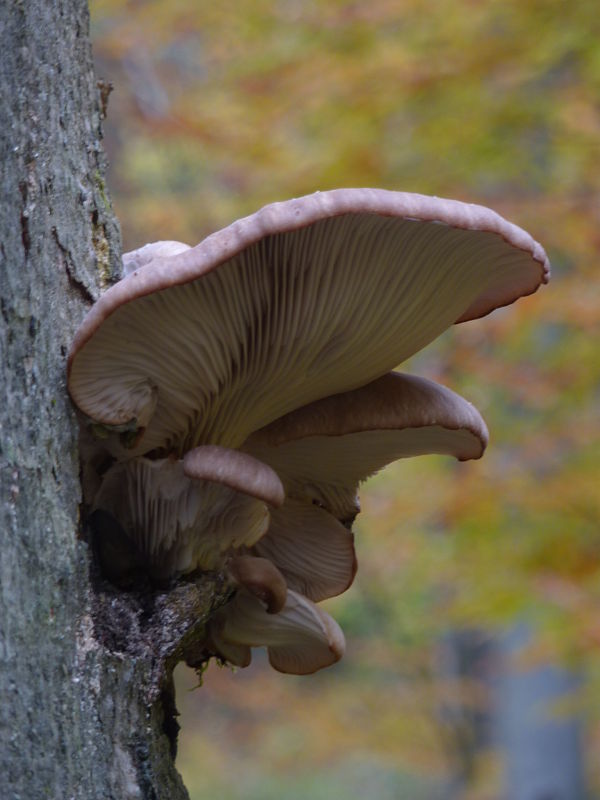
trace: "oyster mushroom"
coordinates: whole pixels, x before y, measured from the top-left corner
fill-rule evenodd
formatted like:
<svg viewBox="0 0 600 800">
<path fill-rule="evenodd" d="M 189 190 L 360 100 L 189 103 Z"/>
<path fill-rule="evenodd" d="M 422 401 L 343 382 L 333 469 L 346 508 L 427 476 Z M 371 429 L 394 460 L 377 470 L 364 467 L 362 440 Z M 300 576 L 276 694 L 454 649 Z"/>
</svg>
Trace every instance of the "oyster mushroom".
<svg viewBox="0 0 600 800">
<path fill-rule="evenodd" d="M 214 621 L 211 635 L 217 651 L 236 664 L 249 660 L 250 647 L 266 643 L 272 665 L 283 671 L 308 673 L 340 658 L 344 639 L 336 623 L 310 601 L 344 591 L 357 569 L 350 526 L 357 512 L 356 489 L 361 481 L 393 459 L 429 452 L 449 453 L 461 459 L 480 457 L 487 440 L 485 425 L 471 406 L 441 386 L 387 373 L 455 323 L 477 318 L 532 292 L 549 279 L 549 263 L 542 247 L 526 233 L 489 209 L 450 200 L 372 189 L 340 189 L 273 204 L 210 236 L 194 248 L 177 242 L 157 242 L 124 257 L 127 275 L 100 298 L 79 327 L 68 360 L 68 389 L 81 414 L 104 439 L 87 447 L 86 498 L 89 507 L 113 516 L 159 575 L 232 565 L 236 551 L 270 560 L 290 586 L 284 604 L 265 599 L 238 575 L 238 594 Z M 242 463 L 245 458 L 257 458 L 261 465 L 240 479 L 223 464 Z"/>
<path fill-rule="evenodd" d="M 453 323 L 478 317 L 535 290 L 548 279 L 549 265 L 543 249 L 526 233 L 486 208 L 448 200 L 374 189 L 341 189 L 274 204 L 208 237 L 197 246 L 169 256 L 158 255 L 113 286 L 97 301 L 79 328 L 68 360 L 68 385 L 73 401 L 88 418 L 116 433 L 107 444 L 118 457 L 127 456 L 118 437 L 125 429 L 129 457 L 159 451 L 180 457 L 200 443 L 239 447 L 250 434 L 299 407 L 329 395 L 355 389 L 381 376 L 435 338 Z"/>
<path fill-rule="evenodd" d="M 282 571 L 290 587 L 317 601 L 341 593 L 351 584 L 356 571 L 353 538 L 349 530 L 359 509 L 357 494 L 359 484 L 386 465 L 397 459 L 425 454 L 447 454 L 463 460 L 480 458 L 488 442 L 487 427 L 478 411 L 468 402 L 447 388 L 425 379 L 397 373 L 390 373 L 358 389 L 322 399 L 290 413 L 251 435 L 242 448 L 271 466 L 281 478 L 286 492 L 286 501 L 272 512 L 269 530 L 254 546 L 253 552 L 271 560 Z"/>
<path fill-rule="evenodd" d="M 269 614 L 263 603 L 257 597 L 241 590 L 232 601 L 220 610 L 210 623 L 209 630 L 210 641 L 215 652 L 234 666 L 247 667 L 251 660 L 251 647 L 267 646 L 270 665 L 280 672 L 302 675 L 313 673 L 338 661 L 344 655 L 345 641 L 341 629 L 332 617 L 299 593 L 288 590 L 285 605 L 278 614 Z"/>
</svg>

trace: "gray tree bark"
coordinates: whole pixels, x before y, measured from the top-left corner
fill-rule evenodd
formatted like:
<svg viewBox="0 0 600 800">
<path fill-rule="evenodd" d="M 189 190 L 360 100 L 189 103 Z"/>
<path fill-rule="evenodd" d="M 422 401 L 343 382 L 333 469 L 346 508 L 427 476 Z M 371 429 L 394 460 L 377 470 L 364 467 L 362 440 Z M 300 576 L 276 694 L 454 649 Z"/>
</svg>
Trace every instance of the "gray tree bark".
<svg viewBox="0 0 600 800">
<path fill-rule="evenodd" d="M 88 14 L 85 0 L 2 0 L 0 14 L 0 442 L 0 798 L 78 798 L 171 798 L 188 797 L 171 758 L 176 726 L 172 717 L 171 671 L 178 659 L 199 639 L 208 613 L 228 592 L 219 575 L 208 575 L 197 584 L 183 584 L 168 592 L 139 595 L 116 591 L 95 574 L 81 517 L 77 425 L 65 388 L 65 363 L 73 332 L 93 299 L 119 275 L 120 237 L 104 183 L 105 166 L 101 148 L 102 98 L 94 76 L 88 33 Z"/>
</svg>

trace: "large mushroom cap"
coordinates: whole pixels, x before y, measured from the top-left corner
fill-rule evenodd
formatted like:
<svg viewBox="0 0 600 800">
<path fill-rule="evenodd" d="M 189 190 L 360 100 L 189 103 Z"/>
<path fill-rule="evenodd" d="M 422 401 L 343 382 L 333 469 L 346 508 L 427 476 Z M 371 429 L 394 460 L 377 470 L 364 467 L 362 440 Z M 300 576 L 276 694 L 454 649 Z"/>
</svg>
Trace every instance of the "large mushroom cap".
<svg viewBox="0 0 600 800">
<path fill-rule="evenodd" d="M 69 390 L 74 401 L 89 418 L 108 426 L 133 425 L 147 430 L 135 442 L 134 455 L 158 449 L 182 454 L 198 444 L 240 445 L 250 433 L 294 409 L 324 396 L 359 387 L 385 373 L 432 340 L 452 323 L 480 316 L 536 290 L 548 278 L 549 265 L 543 249 L 530 236 L 489 209 L 449 200 L 370 189 L 341 189 L 274 204 L 214 234 L 195 247 L 166 258 L 159 255 L 108 290 L 94 306 L 79 329 L 69 359 Z"/>
</svg>

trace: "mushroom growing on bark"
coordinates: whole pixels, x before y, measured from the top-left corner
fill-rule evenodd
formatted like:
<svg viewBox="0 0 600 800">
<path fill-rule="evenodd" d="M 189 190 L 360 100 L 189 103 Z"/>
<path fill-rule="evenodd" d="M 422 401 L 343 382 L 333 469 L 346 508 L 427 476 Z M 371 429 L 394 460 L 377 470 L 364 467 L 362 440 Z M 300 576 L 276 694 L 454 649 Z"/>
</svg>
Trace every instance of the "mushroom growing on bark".
<svg viewBox="0 0 600 800">
<path fill-rule="evenodd" d="M 238 592 L 233 601 L 218 612 L 210 623 L 209 634 L 212 646 L 219 655 L 235 666 L 248 666 L 251 659 L 251 647 L 266 646 L 270 664 L 278 671 L 295 674 L 309 674 L 337 662 L 343 655 L 345 648 L 343 632 L 333 618 L 301 594 L 288 590 L 286 602 L 282 610 L 276 614 L 268 614 L 259 599 L 247 592 Z"/>
<path fill-rule="evenodd" d="M 488 442 L 487 428 L 478 411 L 468 402 L 450 390 L 423 378 L 395 373 L 390 373 L 358 389 L 318 400 L 275 421 L 248 438 L 242 448 L 271 466 L 284 482 L 286 501 L 272 512 L 269 530 L 253 547 L 254 552 L 273 561 L 285 576 L 290 586 L 316 602 L 343 592 L 352 582 L 356 569 L 352 535 L 349 530 L 359 509 L 357 494 L 359 484 L 386 465 L 401 458 L 425 454 L 447 454 L 463 460 L 480 458 Z"/>
<path fill-rule="evenodd" d="M 156 242 L 124 257 L 127 275 L 99 299 L 79 328 L 68 360 L 68 386 L 84 424 L 103 437 L 90 446 L 85 490 L 88 507 L 114 518 L 154 574 L 164 577 L 198 569 L 220 569 L 241 552 L 268 559 L 278 568 L 290 587 L 283 610 L 270 615 L 260 598 L 242 586 L 211 636 L 223 646 L 250 647 L 268 630 L 279 641 L 307 628 L 335 631 L 327 653 L 341 654 L 338 634 L 311 602 L 342 592 L 352 581 L 356 567 L 350 524 L 358 510 L 356 492 L 359 482 L 396 458 L 425 453 L 447 453 L 463 459 L 480 457 L 487 440 L 485 425 L 473 407 L 442 386 L 388 372 L 454 323 L 474 319 L 534 291 L 549 278 L 549 263 L 542 248 L 530 236 L 489 209 L 449 200 L 373 189 L 341 189 L 274 204 L 208 237 L 194 248 L 178 242 Z M 275 644 L 268 646 L 272 663 L 310 671 L 306 665 Z M 255 632 L 240 638 L 240 624 Z"/>
</svg>

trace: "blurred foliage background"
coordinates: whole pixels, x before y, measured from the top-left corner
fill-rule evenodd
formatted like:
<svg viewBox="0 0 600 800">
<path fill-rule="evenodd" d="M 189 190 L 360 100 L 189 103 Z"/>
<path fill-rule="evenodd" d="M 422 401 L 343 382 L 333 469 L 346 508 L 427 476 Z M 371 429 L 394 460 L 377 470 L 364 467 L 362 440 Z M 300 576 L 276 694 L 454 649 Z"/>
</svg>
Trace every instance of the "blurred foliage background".
<svg viewBox="0 0 600 800">
<path fill-rule="evenodd" d="M 357 533 L 359 573 L 353 588 L 327 605 L 345 629 L 349 649 L 342 663 L 308 679 L 274 673 L 259 654 L 250 669 L 235 674 L 211 665 L 198 692 L 194 673 L 181 671 L 178 704 L 183 716 L 179 763 L 193 800 L 217 796 L 225 800 L 361 797 L 497 799 L 506 796 L 506 757 L 492 729 L 496 642 L 517 622 L 533 632 L 513 669 L 527 671 L 558 663 L 580 678 L 560 714 L 575 718 L 581 729 L 586 782 L 590 793 L 600 793 L 600 767 L 592 755 L 600 743 L 600 483 L 599 479 L 600 177 L 600 13 L 592 0 L 436 0 L 219 0 L 92 0 L 92 31 L 99 76 L 114 83 L 106 124 L 111 193 L 120 218 L 126 250 L 160 238 L 194 242 L 270 201 L 341 186 L 373 186 L 447 196 L 488 205 L 531 232 L 546 247 L 553 265 L 553 283 L 517 305 L 449 331 L 404 368 L 448 385 L 478 406 L 491 430 L 491 444 L 482 462 L 459 464 L 433 456 L 390 466 L 364 489 Z M 486 656 L 455 669 L 457 633 L 469 637 Z"/>
</svg>

